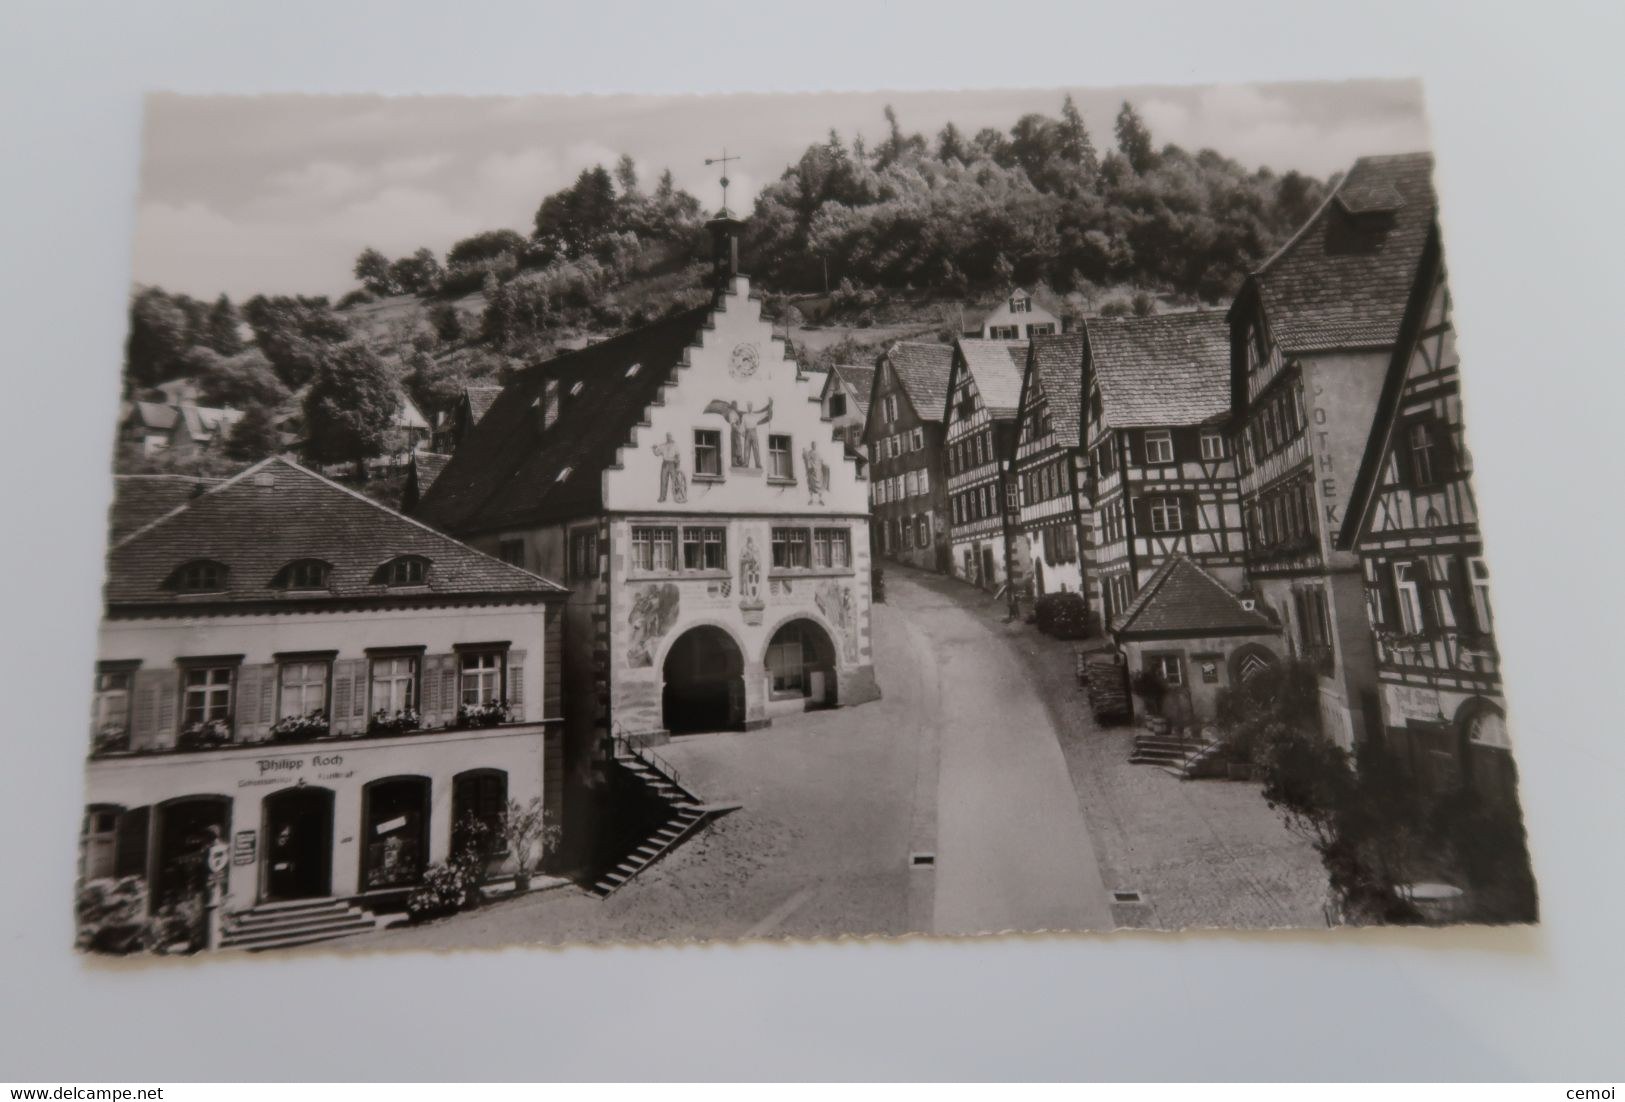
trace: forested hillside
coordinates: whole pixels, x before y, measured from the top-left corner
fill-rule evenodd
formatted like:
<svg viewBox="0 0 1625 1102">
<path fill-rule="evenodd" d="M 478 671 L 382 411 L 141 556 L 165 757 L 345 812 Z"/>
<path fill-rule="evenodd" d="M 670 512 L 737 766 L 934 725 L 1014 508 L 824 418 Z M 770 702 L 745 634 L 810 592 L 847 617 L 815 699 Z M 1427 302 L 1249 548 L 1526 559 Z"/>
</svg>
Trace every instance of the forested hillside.
<svg viewBox="0 0 1625 1102">
<path fill-rule="evenodd" d="M 1306 218 L 1324 194 L 1324 183 L 1292 172 L 1249 171 L 1216 152 L 1160 148 L 1127 102 L 1116 119 L 1113 146 L 1102 155 L 1069 96 L 1056 117 L 1026 114 L 1009 128 L 965 135 L 951 122 L 932 138 L 907 132 L 888 107 L 885 137 L 875 146 L 831 132 L 760 192 L 747 221 L 746 262 L 805 362 L 865 357 L 887 339 L 921 332 L 951 337 L 982 306 L 1019 283 L 1073 314 L 1155 309 L 1157 301 L 1223 303 L 1247 272 Z M 184 466 L 216 470 L 292 447 L 311 460 L 330 463 L 380 454 L 391 448 L 389 422 L 403 392 L 433 421 L 470 384 L 501 382 L 513 368 L 703 301 L 707 249 L 701 204 L 664 173 L 651 188 L 642 185 L 630 155 L 614 166 L 585 169 L 570 187 L 542 198 L 528 233 L 495 228 L 455 243 L 441 259 L 428 247 L 394 259 L 368 247 L 354 261 L 358 288 L 341 299 L 257 295 L 237 305 L 139 287 L 132 299 L 125 371 L 126 398 L 153 397 L 156 385 L 180 378 L 196 382 L 200 403 L 246 411 L 219 450 Z M 175 469 L 179 461 L 121 446 L 118 464 L 125 471 Z"/>
</svg>

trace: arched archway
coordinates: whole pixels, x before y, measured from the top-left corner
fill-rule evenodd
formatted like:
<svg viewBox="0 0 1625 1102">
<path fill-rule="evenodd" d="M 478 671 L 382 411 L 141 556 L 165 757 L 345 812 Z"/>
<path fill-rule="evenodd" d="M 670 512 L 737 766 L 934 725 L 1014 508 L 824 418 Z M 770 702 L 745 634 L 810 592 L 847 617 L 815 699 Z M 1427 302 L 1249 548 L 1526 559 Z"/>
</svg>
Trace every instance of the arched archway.
<svg viewBox="0 0 1625 1102">
<path fill-rule="evenodd" d="M 165 904 L 191 896 L 200 896 L 206 888 L 207 874 L 205 852 L 209 844 L 230 837 L 231 798 L 219 795 L 199 795 L 172 799 L 158 805 L 154 834 L 156 845 L 152 858 L 153 876 L 149 879 L 151 908 L 156 911 Z"/>
<path fill-rule="evenodd" d="M 333 841 L 334 793 L 328 788 L 299 785 L 276 791 L 263 801 L 263 829 L 264 861 L 262 891 L 265 899 L 274 901 L 321 898 L 332 894 L 331 876 Z"/>
<path fill-rule="evenodd" d="M 743 654 L 731 635 L 720 627 L 706 624 L 690 628 L 674 641 L 663 662 L 662 721 L 664 726 L 674 734 L 741 728 L 745 719 L 744 668 Z"/>
<path fill-rule="evenodd" d="M 806 617 L 798 617 L 785 621 L 773 633 L 764 652 L 762 665 L 766 676 L 769 700 L 803 699 L 811 707 L 834 706 L 838 701 L 836 670 L 837 660 L 836 647 L 828 631 L 816 621 Z"/>
<path fill-rule="evenodd" d="M 1506 729 L 1504 711 L 1498 704 L 1484 697 L 1474 697 L 1465 701 L 1458 710 L 1455 719 L 1460 754 L 1466 783 L 1486 799 L 1508 806 L 1516 806 L 1517 776 Z"/>
<path fill-rule="evenodd" d="M 362 846 L 361 891 L 408 887 L 419 882 L 428 860 L 431 781 L 425 776 L 395 776 L 374 781 L 364 786 L 362 794 Z"/>
</svg>

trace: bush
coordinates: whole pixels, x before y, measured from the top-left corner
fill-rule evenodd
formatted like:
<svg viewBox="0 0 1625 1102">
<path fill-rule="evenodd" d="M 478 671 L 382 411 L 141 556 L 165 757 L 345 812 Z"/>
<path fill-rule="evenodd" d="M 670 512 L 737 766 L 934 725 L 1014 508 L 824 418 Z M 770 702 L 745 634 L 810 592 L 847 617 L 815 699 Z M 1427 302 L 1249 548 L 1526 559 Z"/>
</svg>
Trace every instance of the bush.
<svg viewBox="0 0 1625 1102">
<path fill-rule="evenodd" d="M 1034 610 L 1037 627 L 1045 633 L 1063 639 L 1078 639 L 1088 636 L 1089 622 L 1087 603 L 1082 594 L 1071 592 L 1045 594 L 1036 599 Z"/>
<path fill-rule="evenodd" d="M 1154 715 L 1161 715 L 1162 705 L 1168 691 L 1168 686 L 1158 671 L 1151 667 L 1145 667 L 1132 674 L 1130 681 L 1132 691 L 1142 698 L 1149 712 Z"/>
<path fill-rule="evenodd" d="M 365 289 L 356 289 L 347 293 L 339 299 L 336 305 L 336 309 L 343 310 L 359 305 L 369 304 L 376 301 L 376 296 Z"/>
<path fill-rule="evenodd" d="M 143 918 L 148 903 L 145 880 L 139 876 L 128 876 L 117 880 L 101 879 L 90 881 L 83 885 L 76 900 L 77 946 L 82 950 L 113 954 L 126 954 L 143 949 L 146 924 Z"/>
<path fill-rule="evenodd" d="M 445 864 L 435 864 L 428 868 L 419 884 L 414 887 L 407 898 L 406 909 L 412 921 L 425 921 L 454 914 L 464 906 L 472 890 L 477 888 L 479 881 L 478 871 L 469 863 L 460 860 Z"/>
<path fill-rule="evenodd" d="M 1130 306 L 1134 317 L 1147 317 L 1156 313 L 1156 300 L 1148 291 L 1140 290 L 1134 293 L 1131 299 Z"/>
</svg>

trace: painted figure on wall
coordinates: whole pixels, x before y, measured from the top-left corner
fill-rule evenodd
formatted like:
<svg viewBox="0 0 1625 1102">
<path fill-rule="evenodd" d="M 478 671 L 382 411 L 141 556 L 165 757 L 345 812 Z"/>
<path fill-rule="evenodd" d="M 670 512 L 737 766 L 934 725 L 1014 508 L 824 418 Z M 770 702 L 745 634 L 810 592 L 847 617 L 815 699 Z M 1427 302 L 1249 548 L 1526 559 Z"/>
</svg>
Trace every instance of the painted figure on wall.
<svg viewBox="0 0 1625 1102">
<path fill-rule="evenodd" d="M 815 603 L 831 625 L 835 627 L 839 636 L 844 660 L 848 662 L 855 662 L 858 658 L 858 625 L 852 592 L 849 587 L 835 582 L 824 582 L 815 593 Z"/>
<path fill-rule="evenodd" d="M 681 458 L 681 449 L 674 440 L 672 434 L 667 433 L 664 443 L 655 445 L 652 450 L 661 460 L 659 502 L 668 501 L 668 490 L 676 503 L 686 503 L 686 479 L 680 468 Z"/>
<path fill-rule="evenodd" d="M 628 664 L 633 667 L 652 667 L 654 658 L 654 651 L 659 640 L 675 623 L 679 606 L 679 591 L 676 585 L 668 582 L 643 588 L 636 593 L 629 617 L 631 637 L 627 653 Z"/>
<path fill-rule="evenodd" d="M 829 467 L 817 451 L 816 441 L 810 441 L 807 448 L 802 451 L 809 491 L 809 504 L 824 505 L 823 491 L 829 485 Z"/>
<path fill-rule="evenodd" d="M 732 468 L 760 469 L 762 465 L 760 446 L 757 429 L 762 425 L 769 423 L 772 417 L 772 402 L 770 398 L 761 410 L 756 409 L 753 404 L 748 404 L 743 410 L 733 401 L 712 400 L 705 409 L 705 413 L 722 415 L 730 427 Z"/>
</svg>

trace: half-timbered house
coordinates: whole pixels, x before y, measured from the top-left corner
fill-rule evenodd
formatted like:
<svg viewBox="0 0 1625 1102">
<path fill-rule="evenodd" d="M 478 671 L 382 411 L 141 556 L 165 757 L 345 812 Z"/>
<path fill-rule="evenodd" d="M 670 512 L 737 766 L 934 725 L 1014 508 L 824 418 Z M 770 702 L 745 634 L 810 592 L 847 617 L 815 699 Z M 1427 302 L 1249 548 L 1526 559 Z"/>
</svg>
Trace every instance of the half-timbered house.
<svg viewBox="0 0 1625 1102">
<path fill-rule="evenodd" d="M 945 442 L 950 510 L 951 565 L 955 576 L 992 591 L 1014 576 L 1019 585 L 1027 564 L 1017 559 L 1014 541 L 1009 538 L 1018 519 L 1019 502 L 1009 472 L 1017 434 L 1016 418 L 1027 351 L 1027 342 L 960 339 L 955 343 L 945 411 Z"/>
<path fill-rule="evenodd" d="M 1097 604 L 1108 622 L 1128 608 L 1136 594 L 1171 555 L 1181 552 L 1233 590 L 1242 589 L 1245 540 L 1234 468 L 1223 429 L 1229 414 L 1228 343 L 1225 316 L 1216 312 L 1089 320 L 1085 327 L 1085 439 L 1090 458 L 1087 495 L 1091 502 L 1094 533 L 1089 573 Z"/>
<path fill-rule="evenodd" d="M 1359 552 L 1369 617 L 1374 630 L 1382 722 L 1388 738 L 1430 790 L 1444 792 L 1466 783 L 1507 804 L 1515 802 L 1515 784 L 1485 561 L 1461 410 L 1459 368 L 1446 275 L 1436 226 L 1427 241 L 1399 342 L 1388 368 L 1365 458 L 1355 480 L 1337 546 Z"/>
<path fill-rule="evenodd" d="M 1236 453 L 1248 539 L 1247 580 L 1265 607 L 1285 625 L 1292 649 L 1319 668 L 1323 727 L 1342 746 L 1380 728 L 1380 709 L 1359 556 L 1334 544 L 1371 430 L 1377 402 L 1435 210 L 1429 154 L 1360 158 L 1304 227 L 1247 279 L 1229 312 L 1231 341 L 1232 447 Z"/>
<path fill-rule="evenodd" d="M 949 571 L 948 495 L 943 463 L 945 403 L 954 354 L 951 344 L 901 341 L 895 343 L 877 358 L 864 432 L 873 466 L 870 481 L 874 541 L 877 553 L 895 561 L 942 572 Z"/>
<path fill-rule="evenodd" d="M 1025 368 L 1018 414 L 1018 432 L 1013 477 L 1020 496 L 1018 539 L 1032 564 L 1031 577 L 1034 596 L 1052 592 L 1085 592 L 1085 561 L 1090 553 L 1091 513 L 1082 490 L 1087 474 L 1087 450 L 1083 445 L 1080 413 L 1084 383 L 1085 337 L 1082 331 L 1037 337 L 1031 343 Z"/>
</svg>

